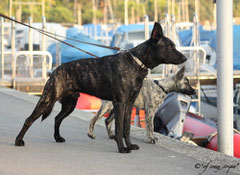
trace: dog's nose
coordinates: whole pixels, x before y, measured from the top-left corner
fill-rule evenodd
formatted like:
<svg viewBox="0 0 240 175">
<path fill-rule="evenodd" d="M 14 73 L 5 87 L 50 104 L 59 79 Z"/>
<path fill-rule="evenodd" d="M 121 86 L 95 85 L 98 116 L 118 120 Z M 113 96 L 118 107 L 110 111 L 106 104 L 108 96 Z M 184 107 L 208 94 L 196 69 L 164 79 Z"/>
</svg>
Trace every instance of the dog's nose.
<svg viewBox="0 0 240 175">
<path fill-rule="evenodd" d="M 187 59 L 184 55 L 182 59 L 184 60 L 184 63 Z"/>
<path fill-rule="evenodd" d="M 188 92 L 185 94 L 190 95 L 196 95 L 196 91 L 194 89 L 190 88 Z"/>
<path fill-rule="evenodd" d="M 191 96 L 192 95 L 196 95 L 196 89 L 195 91 L 193 88 Z"/>
</svg>

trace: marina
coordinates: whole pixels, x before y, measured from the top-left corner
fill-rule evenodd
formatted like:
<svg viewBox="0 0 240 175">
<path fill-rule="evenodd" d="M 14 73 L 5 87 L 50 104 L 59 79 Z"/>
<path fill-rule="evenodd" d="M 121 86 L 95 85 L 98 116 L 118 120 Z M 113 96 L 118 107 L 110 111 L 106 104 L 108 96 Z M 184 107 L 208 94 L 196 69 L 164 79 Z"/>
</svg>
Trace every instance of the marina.
<svg viewBox="0 0 240 175">
<path fill-rule="evenodd" d="M 11 144 L 13 133 L 31 112 L 42 93 L 45 85 L 52 73 L 58 66 L 72 61 L 91 58 L 98 59 L 109 55 L 113 55 L 128 51 L 149 39 L 156 20 L 162 26 L 164 35 L 173 41 L 176 47 L 187 59 L 185 63 L 177 65 L 162 64 L 148 71 L 147 79 L 156 80 L 161 80 L 174 75 L 180 68 L 185 67 L 185 74 L 196 93 L 186 97 L 181 93 L 169 93 L 154 115 L 153 125 L 162 124 L 160 130 L 154 132 L 158 140 L 153 148 L 145 143 L 141 143 L 144 150 L 142 156 L 151 158 L 151 162 L 157 162 L 153 155 L 147 156 L 147 151 L 153 149 L 157 156 L 164 153 L 159 148 L 168 150 L 164 156 L 169 162 L 168 166 L 173 165 L 182 158 L 186 161 L 172 170 L 165 170 L 166 174 L 176 174 L 180 166 L 179 174 L 191 174 L 199 171 L 195 168 L 199 160 L 202 164 L 212 162 L 224 166 L 224 161 L 230 164 L 239 163 L 240 153 L 240 41 L 240 17 L 231 15 L 233 1 L 221 0 L 211 2 L 213 19 L 202 21 L 200 0 L 169 0 L 165 2 L 164 9 L 166 13 L 159 12 L 163 7 L 161 0 L 141 1 L 124 0 L 122 3 L 110 0 L 91 0 L 91 20 L 81 15 L 89 9 L 82 7 L 82 2 L 74 0 L 73 5 L 73 21 L 58 22 L 51 19 L 46 13 L 46 7 L 51 3 L 44 0 L 30 2 L 9 0 L 9 12 L 0 13 L 0 100 L 1 115 L 0 134 L 4 140 L 0 140 L 0 147 L 10 152 L 6 145 Z M 68 134 L 70 141 L 74 146 L 65 145 L 70 154 L 75 154 L 72 149 L 77 145 L 76 123 L 80 124 L 87 134 L 87 125 L 90 120 L 98 111 L 102 103 L 101 99 L 87 94 L 79 93 L 80 97 L 78 98 L 74 113 L 70 115 Z M 145 142 L 146 118 L 146 111 L 133 107 L 131 115 L 131 134 L 136 142 Z M 108 138 L 102 131 L 105 124 L 102 120 L 97 122 L 98 133 L 103 141 L 94 140 L 103 144 L 100 152 L 106 152 L 106 148 L 113 149 L 102 143 Z M 147 171 L 138 170 L 139 166 L 143 166 L 142 161 L 133 163 L 136 174 L 147 174 Z M 86 156 L 92 142 L 81 136 L 86 144 L 81 154 Z M 112 169 L 109 174 L 120 174 L 120 170 L 127 164 L 120 162 L 118 167 Z M 28 17 L 21 15 L 23 6 L 30 7 L 31 13 Z M 43 140 L 42 145 L 54 150 L 54 146 L 48 138 Z M 21 114 L 12 128 L 6 128 L 4 122 L 10 126 L 17 114 Z M 39 142 L 30 134 L 30 144 L 36 146 Z M 84 169 L 83 174 L 97 174 L 97 172 L 80 167 Z M 153 174 L 158 174 L 157 166 L 150 165 Z M 15 174 L 20 168 L 20 164 L 8 174 Z M 195 162 L 195 167 L 186 167 L 191 161 Z M 95 162 L 95 155 L 91 155 L 88 161 Z M 116 11 L 122 9 L 121 21 Z M 7 169 L 0 168 L 0 173 L 7 174 Z M 239 166 L 230 173 L 239 173 Z M 45 134 L 44 128 L 37 124 L 38 128 Z M 80 169 L 74 168 L 70 174 L 74 174 Z M 56 114 L 56 109 L 61 109 L 57 103 L 53 113 Z M 101 161 L 111 160 L 110 155 L 105 159 L 100 158 Z M 38 17 L 34 12 L 33 8 L 38 8 Z M 126 169 L 123 174 L 128 174 L 132 169 Z M 135 162 L 127 158 L 120 161 Z M 66 172 L 62 168 L 54 173 Z M 7 109 L 14 108 L 13 112 L 5 109 L 5 100 Z M 48 121 L 46 125 L 52 125 L 52 121 Z M 102 166 L 101 162 L 97 164 L 98 168 Z M 79 161 L 79 158 L 74 156 L 74 160 Z M 204 174 L 211 174 L 211 169 Z M 98 16 L 100 12 L 104 12 L 101 17 Z M 222 8 L 222 4 L 226 4 L 226 8 Z M 226 9 L 226 17 L 222 14 Z M 99 152 L 95 149 L 93 145 L 93 152 Z M 66 168 L 72 167 L 67 163 Z M 15 148 L 13 153 L 18 154 Z M 8 114 L 10 118 L 4 119 Z M 5 136 L 5 131 L 10 133 Z M 102 169 L 103 174 L 108 174 Z M 39 133 L 36 137 L 42 137 Z M 176 155 L 174 149 L 178 149 Z M 57 166 L 54 162 L 51 166 Z M 89 3 L 84 3 L 87 7 Z M 160 120 L 155 120 L 157 116 Z M 11 163 L 11 159 L 6 159 Z M 42 171 L 47 175 L 47 171 Z M 175 158 L 170 160 L 171 156 Z M 43 163 L 43 167 L 47 166 Z"/>
</svg>

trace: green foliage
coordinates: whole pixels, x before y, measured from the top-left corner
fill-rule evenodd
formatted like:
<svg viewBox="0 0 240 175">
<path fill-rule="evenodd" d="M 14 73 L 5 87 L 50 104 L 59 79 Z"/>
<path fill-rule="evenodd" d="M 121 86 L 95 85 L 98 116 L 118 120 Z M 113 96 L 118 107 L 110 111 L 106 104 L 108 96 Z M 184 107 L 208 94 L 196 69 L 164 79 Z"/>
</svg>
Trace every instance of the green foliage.
<svg viewBox="0 0 240 175">
<path fill-rule="evenodd" d="M 238 0 L 233 0 L 233 5 L 234 3 L 233 8 L 233 12 L 234 12 L 233 16 L 236 17 L 240 17 L 240 1 Z"/>
<path fill-rule="evenodd" d="M 209 20 L 209 21 L 213 21 L 214 3 L 213 5 L 212 0 L 208 0 L 208 1 L 205 0 L 201 0 L 199 1 L 200 5 L 200 21 Z M 193 21 L 193 16 L 195 12 L 195 0 L 189 0 L 189 10 L 190 16 L 189 14 L 190 20 L 191 21 Z"/>
<path fill-rule="evenodd" d="M 165 15 L 167 12 L 167 1 L 165 0 L 158 0 L 158 14 L 160 14 L 160 19 L 163 19 Z M 154 0 L 148 0 L 146 3 L 147 9 L 147 13 L 149 17 L 149 20 L 152 21 L 154 20 Z"/>
<path fill-rule="evenodd" d="M 68 8 L 64 6 L 59 5 L 59 6 L 52 7 L 50 13 L 47 13 L 46 18 L 47 18 L 49 22 L 55 22 L 59 23 L 64 22 L 70 23 L 74 22 L 73 16 L 73 12 Z"/>
<path fill-rule="evenodd" d="M 76 3 L 80 3 L 82 7 L 82 19 L 83 23 L 91 23 L 93 16 L 92 4 L 92 0 L 45 0 L 45 12 L 47 20 L 51 22 L 66 23 L 74 23 L 76 20 Z M 131 11 L 133 7 L 134 9 L 135 17 L 140 16 L 142 20 L 145 14 L 148 14 L 150 21 L 154 20 L 154 0 L 138 0 L 139 4 L 136 0 L 128 0 L 128 8 L 129 20 L 131 17 Z M 34 22 L 38 22 L 41 21 L 41 12 L 42 10 L 40 6 L 35 6 L 31 10 L 30 6 L 22 5 L 21 16 L 22 21 L 27 22 L 29 18 L 32 14 Z M 214 5 L 212 4 L 212 0 L 200 0 L 200 20 L 203 21 L 208 20 L 213 22 L 213 13 Z M 113 7 L 113 11 L 115 18 L 118 22 L 124 22 L 124 0 L 110 0 Z M 167 11 L 167 0 L 157 0 L 158 4 L 158 12 L 161 20 Z M 107 1 L 103 0 L 97 0 L 98 5 L 102 7 L 97 9 L 96 14 L 98 22 L 101 22 L 103 19 L 103 7 L 100 5 Z M 240 17 L 240 0 L 233 0 L 233 11 L 234 17 Z M 9 4 L 10 0 L 1 0 L 1 5 L 0 12 L 9 15 Z M 188 0 L 189 4 L 189 16 L 191 22 L 195 9 L 194 4 L 195 0 Z M 16 16 L 17 9 L 18 11 L 20 6 L 13 5 L 13 16 Z M 175 14 L 178 14 L 178 6 L 176 3 L 175 8 Z M 12 0 L 15 1 L 29 2 L 31 0 Z M 32 0 L 32 2 L 40 2 L 43 0 Z"/>
<path fill-rule="evenodd" d="M 8 14 L 8 0 L 1 0 L 1 4 L 0 13 L 2 13 L 6 15 Z"/>
</svg>

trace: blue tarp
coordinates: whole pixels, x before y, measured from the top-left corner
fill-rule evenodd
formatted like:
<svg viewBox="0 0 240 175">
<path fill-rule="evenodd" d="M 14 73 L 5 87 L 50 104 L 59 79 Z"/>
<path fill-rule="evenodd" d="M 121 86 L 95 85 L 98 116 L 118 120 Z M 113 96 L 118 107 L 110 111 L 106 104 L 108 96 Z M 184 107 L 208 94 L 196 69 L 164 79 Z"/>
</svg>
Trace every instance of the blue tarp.
<svg viewBox="0 0 240 175">
<path fill-rule="evenodd" d="M 129 24 L 127 25 L 123 25 L 119 26 L 115 32 L 115 34 L 113 36 L 110 46 L 112 47 L 116 46 L 117 47 L 119 47 L 114 44 L 116 44 L 116 35 L 122 35 L 123 37 L 124 33 L 127 33 L 133 31 L 144 31 L 145 29 L 145 28 L 144 24 Z M 149 24 L 149 30 L 152 31 L 153 27 L 153 25 L 151 24 Z"/>
<path fill-rule="evenodd" d="M 192 30 L 183 30 L 179 32 L 178 31 L 179 38 L 181 42 L 182 45 L 185 46 L 190 46 L 192 39 Z"/>
<path fill-rule="evenodd" d="M 84 31 L 87 30 L 88 34 L 92 36 L 94 36 L 95 31 L 96 29 L 96 35 L 99 36 L 106 36 L 106 32 L 103 30 L 101 25 L 99 24 L 93 25 L 95 24 L 84 24 L 83 26 L 84 30 L 83 28 Z M 108 36 L 112 37 L 113 35 L 113 30 L 111 30 L 108 32 Z"/>
<path fill-rule="evenodd" d="M 233 64 L 234 64 L 233 66 L 234 70 L 240 70 L 240 25 L 233 25 Z M 218 32 L 214 31 L 213 36 L 211 39 L 210 44 L 210 45 L 216 52 L 217 38 L 217 33 Z"/>
<path fill-rule="evenodd" d="M 240 70 L 240 25 L 234 25 L 233 28 L 233 66 L 234 70 Z M 199 30 L 200 34 L 200 38 L 201 42 L 205 41 L 209 41 L 209 45 L 216 51 L 216 43 L 217 45 L 216 39 L 217 41 L 216 31 L 213 31 L 203 30 L 200 26 Z M 186 30 L 178 32 L 179 36 L 180 39 L 183 46 L 190 46 L 192 38 L 192 29 L 188 30 Z"/>
<path fill-rule="evenodd" d="M 182 45 L 185 46 L 190 46 L 192 39 L 192 29 L 188 29 L 190 30 L 183 30 L 178 32 L 179 37 Z M 204 30 L 201 25 L 199 28 L 200 37 L 200 41 L 203 42 L 210 41 L 213 35 L 214 31 L 210 30 Z"/>
<path fill-rule="evenodd" d="M 127 32 L 134 31 L 143 30 L 144 32 L 144 24 L 130 24 L 128 25 L 123 25 L 119 26 L 117 30 L 115 31 L 118 32 Z M 149 25 L 149 30 L 152 30 L 153 29 L 153 25 Z"/>
<path fill-rule="evenodd" d="M 79 50 L 69 46 L 62 43 L 60 44 L 61 50 L 61 62 L 64 63 L 75 60 L 79 59 L 88 58 L 96 58 L 83 52 Z M 99 57 L 105 56 L 107 55 L 111 55 L 115 53 L 113 50 L 108 49 L 95 46 L 86 44 L 83 44 L 76 41 L 68 40 L 64 40 L 64 41 L 73 45 L 83 50 L 93 54 Z M 89 37 L 77 32 L 79 30 L 72 28 L 70 28 L 67 32 L 67 37 L 77 39 L 83 41 L 98 44 L 104 45 L 98 41 L 95 40 L 90 38 Z M 53 58 L 53 64 L 57 63 L 56 62 L 56 44 L 52 44 L 52 45 L 48 47 L 48 51 L 52 54 Z"/>
</svg>

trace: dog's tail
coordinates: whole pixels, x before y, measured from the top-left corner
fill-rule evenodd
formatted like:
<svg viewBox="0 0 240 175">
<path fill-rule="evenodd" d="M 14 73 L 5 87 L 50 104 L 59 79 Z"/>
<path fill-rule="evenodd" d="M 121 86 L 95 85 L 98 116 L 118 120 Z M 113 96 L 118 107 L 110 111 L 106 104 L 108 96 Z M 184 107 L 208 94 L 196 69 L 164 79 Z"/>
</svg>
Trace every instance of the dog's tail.
<svg viewBox="0 0 240 175">
<path fill-rule="evenodd" d="M 41 121 L 45 120 L 51 113 L 52 112 L 53 106 L 50 108 L 43 114 L 42 119 Z"/>
</svg>

